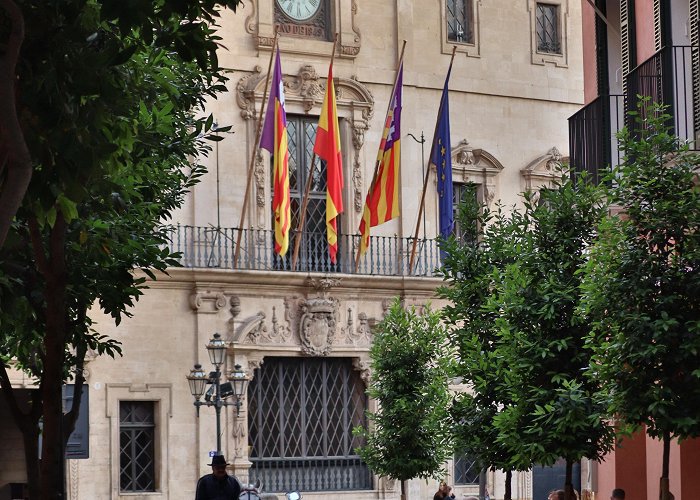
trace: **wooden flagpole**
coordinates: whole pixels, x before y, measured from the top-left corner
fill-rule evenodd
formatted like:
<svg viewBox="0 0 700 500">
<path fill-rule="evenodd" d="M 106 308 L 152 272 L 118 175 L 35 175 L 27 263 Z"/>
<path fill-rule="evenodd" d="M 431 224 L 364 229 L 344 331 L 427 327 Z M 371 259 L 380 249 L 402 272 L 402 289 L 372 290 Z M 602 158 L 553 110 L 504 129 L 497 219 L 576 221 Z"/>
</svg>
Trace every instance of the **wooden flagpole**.
<svg viewBox="0 0 700 500">
<path fill-rule="evenodd" d="M 302 202 L 299 221 L 296 230 L 293 255 L 292 257 L 291 270 L 295 272 L 300 246 L 300 244 L 304 228 L 309 195 L 314 173 L 316 157 L 315 150 L 312 154 L 312 159 L 308 177 L 305 186 L 304 194 Z M 334 37 L 334 43 L 330 63 L 331 67 L 333 65 L 337 44 L 338 34 L 336 33 Z M 327 82 L 327 93 L 330 83 L 331 82 Z"/>
<path fill-rule="evenodd" d="M 263 114 L 267 99 L 272 66 L 276 51 L 278 38 L 277 28 L 275 28 L 273 43 L 268 68 L 263 97 L 261 104 L 256 133 L 247 174 L 246 187 L 238 229 L 237 233 L 234 257 L 233 262 L 233 269 L 236 269 L 240 253 L 241 237 L 246 214 L 254 168 L 255 158 L 259 149 L 259 144 L 264 118 Z"/>
<path fill-rule="evenodd" d="M 382 133 L 383 135 L 383 130 L 386 124 L 386 116 L 391 108 L 395 96 L 396 86 L 399 74 L 399 69 L 401 68 L 404 56 L 406 42 L 405 38 L 403 41 L 399 59 L 396 68 L 396 73 L 394 83 L 393 83 L 391 95 L 388 103 L 387 112 L 385 116 L 385 120 L 382 124 Z M 375 164 L 374 172 L 370 186 L 368 190 L 368 195 L 373 191 L 376 181 L 376 179 L 381 161 L 378 159 Z M 361 242 L 360 240 L 355 260 L 354 274 L 355 272 L 356 274 L 359 266 L 361 246 Z M 359 238 L 363 238 L 361 234 Z M 364 207 L 363 209 L 363 215 L 364 213 Z"/>
<path fill-rule="evenodd" d="M 443 109 L 443 100 L 441 99 L 439 110 L 437 117 L 436 124 L 427 167 L 425 174 L 418 215 L 409 263 L 409 275 L 413 273 L 414 263 L 422 215 L 424 210 L 425 198 L 430 175 L 430 162 L 432 159 L 434 153 L 435 141 L 435 134 L 437 131 L 439 122 Z M 448 74 L 450 74 L 457 47 L 453 45 L 453 50 L 448 70 Z M 447 154 L 452 154 L 448 150 Z"/>
</svg>

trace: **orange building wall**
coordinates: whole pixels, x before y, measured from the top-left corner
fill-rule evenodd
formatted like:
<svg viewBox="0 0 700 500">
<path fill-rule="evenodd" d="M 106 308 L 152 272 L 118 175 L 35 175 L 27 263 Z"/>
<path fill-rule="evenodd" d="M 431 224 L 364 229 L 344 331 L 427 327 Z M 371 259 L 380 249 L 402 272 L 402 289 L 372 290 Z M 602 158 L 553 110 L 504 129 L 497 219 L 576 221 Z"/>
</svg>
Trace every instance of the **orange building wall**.
<svg viewBox="0 0 700 500">
<path fill-rule="evenodd" d="M 584 82 L 584 101 L 586 105 L 598 97 L 595 34 L 595 11 L 587 0 L 582 0 L 582 30 L 583 50 Z"/>
</svg>

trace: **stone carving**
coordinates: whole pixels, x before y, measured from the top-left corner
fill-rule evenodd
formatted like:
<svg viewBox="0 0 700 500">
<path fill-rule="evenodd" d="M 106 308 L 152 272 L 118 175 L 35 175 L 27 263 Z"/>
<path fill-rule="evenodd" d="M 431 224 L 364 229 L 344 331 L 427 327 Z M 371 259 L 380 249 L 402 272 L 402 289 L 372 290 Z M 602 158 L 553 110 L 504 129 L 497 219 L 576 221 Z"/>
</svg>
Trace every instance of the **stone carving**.
<svg viewBox="0 0 700 500">
<path fill-rule="evenodd" d="M 273 306 L 272 311 L 272 333 L 269 339 L 273 341 L 278 341 L 282 343 L 287 343 L 291 337 L 291 330 L 288 325 L 280 325 L 277 319 L 276 310 L 275 306 Z"/>
<path fill-rule="evenodd" d="M 239 297 L 237 296 L 231 296 L 230 299 L 230 312 L 232 316 L 232 318 L 235 318 L 240 314 L 241 310 L 241 301 Z"/>
<path fill-rule="evenodd" d="M 257 20 L 258 16 L 257 7 L 257 0 L 254 0 L 247 3 L 250 7 L 249 15 L 246 17 L 244 25 L 247 33 L 254 35 L 258 32 L 258 27 Z"/>
<path fill-rule="evenodd" d="M 366 339 L 368 343 L 371 337 L 371 328 L 370 321 L 365 313 L 361 312 L 358 316 L 359 322 L 356 333 L 359 339 Z"/>
<path fill-rule="evenodd" d="M 71 498 L 75 499 L 79 498 L 79 471 L 78 466 L 79 460 L 68 460 L 70 466 L 69 470 L 69 474 L 70 492 Z"/>
<path fill-rule="evenodd" d="M 265 206 L 265 170 L 265 164 L 263 156 L 259 149 L 255 159 L 254 173 L 256 184 L 256 203 L 258 207 L 264 208 Z"/>
<path fill-rule="evenodd" d="M 361 150 L 363 146 L 365 133 L 367 129 L 367 125 L 359 122 L 353 126 L 353 145 L 355 152 L 354 157 L 352 174 L 353 190 L 353 195 L 354 209 L 359 214 L 363 207 L 362 198 L 362 173 Z"/>
<path fill-rule="evenodd" d="M 474 160 L 473 149 L 469 144 L 469 142 L 464 138 L 458 145 L 457 147 L 453 149 L 454 162 L 458 164 L 465 165 L 470 165 L 474 164 Z"/>
<path fill-rule="evenodd" d="M 352 313 L 352 309 L 348 308 L 348 315 L 347 326 L 342 329 L 343 341 L 348 344 L 366 346 L 370 345 L 371 331 L 368 318 L 364 312 L 359 313 L 358 318 L 358 325 L 355 327 L 354 321 Z"/>
<path fill-rule="evenodd" d="M 240 420 L 242 420 L 238 417 L 236 423 L 235 423 L 231 434 L 234 442 L 234 452 L 233 454 L 234 458 L 244 458 L 244 453 L 243 455 L 244 450 L 247 445 L 247 439 L 246 430 Z"/>
<path fill-rule="evenodd" d="M 255 315 L 245 319 L 241 323 L 234 333 L 230 340 L 234 342 L 246 342 L 248 338 L 252 340 L 260 338 L 260 336 L 267 328 L 264 322 L 266 315 L 262 312 L 260 312 Z"/>
<path fill-rule="evenodd" d="M 483 149 L 477 148 L 473 148 L 466 139 L 462 139 L 452 150 L 453 170 L 453 179 L 460 179 L 465 183 L 469 182 L 481 186 L 482 201 L 490 205 L 495 199 L 496 190 L 497 190 L 496 178 L 503 169 L 503 165 L 492 155 Z"/>
<path fill-rule="evenodd" d="M 558 182 L 561 176 L 566 174 L 565 164 L 568 163 L 568 157 L 564 157 L 556 147 L 552 147 L 543 155 L 536 158 L 521 170 L 521 175 L 524 182 L 524 190 L 532 192 L 537 190 L 541 187 L 551 187 Z"/>
<path fill-rule="evenodd" d="M 199 313 L 216 313 L 227 305 L 227 300 L 225 294 L 221 292 L 199 291 L 195 290 L 190 296 L 190 304 L 191 308 Z"/>
<path fill-rule="evenodd" d="M 331 277 L 325 276 L 327 277 L 317 278 L 309 277 L 307 280 L 307 285 L 314 288 L 318 291 L 325 292 L 331 288 L 339 286 L 342 280 L 341 278 L 337 278 Z"/>
<path fill-rule="evenodd" d="M 368 360 L 360 358 L 353 358 L 353 369 L 360 372 L 360 376 L 364 383 L 368 388 L 371 380 L 371 362 Z"/>
<path fill-rule="evenodd" d="M 307 299 L 301 306 L 301 316 L 299 324 L 299 330 L 302 348 L 302 351 L 308 354 L 316 356 L 325 356 L 330 353 L 335 335 L 336 331 L 336 322 L 338 302 L 336 300 L 324 298 Z"/>
<path fill-rule="evenodd" d="M 264 85 L 265 77 L 262 73 L 262 66 L 256 65 L 251 73 L 241 78 L 236 87 L 236 97 L 237 103 L 241 111 L 241 116 L 245 121 L 251 118 L 256 119 L 255 104 L 256 89 L 260 84 Z M 264 93 L 260 90 L 258 97 L 261 101 Z"/>
<path fill-rule="evenodd" d="M 262 365 L 264 361 L 264 359 L 249 359 L 248 362 L 248 368 L 247 372 L 253 377 L 255 374 L 255 370 L 259 369 Z"/>
</svg>

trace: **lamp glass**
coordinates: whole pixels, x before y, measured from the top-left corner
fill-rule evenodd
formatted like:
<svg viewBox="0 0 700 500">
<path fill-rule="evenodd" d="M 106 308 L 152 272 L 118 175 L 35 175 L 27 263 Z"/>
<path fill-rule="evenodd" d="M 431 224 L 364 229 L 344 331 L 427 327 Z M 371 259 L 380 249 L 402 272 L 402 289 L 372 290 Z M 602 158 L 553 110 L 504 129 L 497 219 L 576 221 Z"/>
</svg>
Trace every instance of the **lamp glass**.
<svg viewBox="0 0 700 500">
<path fill-rule="evenodd" d="M 187 377 L 191 393 L 194 398 L 199 399 L 202 395 L 204 393 L 205 387 L 208 381 L 208 375 L 202 370 L 201 365 L 197 364 L 190 372 L 190 373 Z"/>
<path fill-rule="evenodd" d="M 229 375 L 228 379 L 231 383 L 233 387 L 234 394 L 238 399 L 242 398 L 245 393 L 248 381 L 248 378 L 246 374 L 242 369 L 241 365 L 236 364 L 233 371 Z"/>
<path fill-rule="evenodd" d="M 226 344 L 225 342 L 218 333 L 215 333 L 210 341 L 206 346 L 208 351 L 211 363 L 218 367 L 223 364 L 226 352 Z"/>
</svg>

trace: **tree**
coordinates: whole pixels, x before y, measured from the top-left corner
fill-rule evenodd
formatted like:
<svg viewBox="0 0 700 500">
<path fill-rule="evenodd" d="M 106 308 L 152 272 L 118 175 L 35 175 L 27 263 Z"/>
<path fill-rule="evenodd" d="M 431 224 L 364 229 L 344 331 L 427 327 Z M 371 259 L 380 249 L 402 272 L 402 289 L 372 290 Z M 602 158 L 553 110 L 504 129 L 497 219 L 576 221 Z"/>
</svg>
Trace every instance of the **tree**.
<svg viewBox="0 0 700 500">
<path fill-rule="evenodd" d="M 0 256 L 0 361 L 0 386 L 23 436 L 31 498 L 59 498 L 63 496 L 63 450 L 76 419 L 81 397 L 82 370 L 87 350 L 114 355 L 120 352 L 118 342 L 100 335 L 93 329 L 89 311 L 94 304 L 119 322 L 142 292 L 146 279 L 133 273 L 136 267 L 152 278 L 175 262 L 167 249 L 168 231 L 162 224 L 182 202 L 184 195 L 205 170 L 189 160 L 208 153 L 207 139 L 219 139 L 211 133 L 214 118 L 201 115 L 205 100 L 224 90 L 224 77 L 214 55 L 218 38 L 213 28 L 216 2 L 142 2 L 141 9 L 116 1 L 66 1 L 53 3 L 25 2 L 8 16 L 13 31 L 20 21 L 26 28 L 12 94 L 24 146 L 29 151 L 34 172 L 28 191 L 7 234 Z M 27 410 L 16 400 L 5 369 L 10 363 L 34 376 L 39 383 Z M 9 158 L 2 163 L 8 175 L 0 190 L 0 225 L 7 214 L 2 200 L 16 164 L 10 149 L 23 146 L 13 140 L 5 123 L 13 118 L 1 115 L 0 138 Z M 62 384 L 73 377 L 75 383 L 73 407 L 64 417 L 61 396 Z M 37 443 L 40 419 L 43 423 L 42 456 L 39 467 Z M 0 5 L 6 15 L 15 2 L 3 1 Z M 8 57 L 7 51 L 0 55 L 0 70 Z M 235 1 L 219 3 L 235 6 Z"/>
<path fill-rule="evenodd" d="M 488 307 L 498 315 L 496 322 L 499 332 L 500 352 L 504 357 L 515 382 L 507 384 L 513 402 L 494 418 L 499 432 L 498 441 L 512 449 L 516 462 L 529 461 L 549 466 L 561 457 L 566 459 L 565 491 L 568 499 L 573 499 L 572 465 L 582 458 L 599 459 L 611 448 L 613 433 L 605 418 L 605 407 L 597 399 L 598 383 L 585 375 L 584 370 L 590 365 L 590 354 L 584 343 L 591 326 L 578 313 L 581 297 L 581 268 L 586 262 L 588 249 L 595 239 L 597 225 L 606 211 L 597 190 L 583 179 L 576 183 L 564 177 L 554 189 L 542 189 L 537 203 L 530 194 L 526 194 L 520 247 L 515 262 L 506 266 L 498 278 L 496 297 Z"/>
<path fill-rule="evenodd" d="M 450 327 L 452 338 L 456 341 L 459 352 L 456 374 L 469 384 L 470 391 L 456 394 L 450 409 L 455 423 L 454 436 L 456 447 L 475 459 L 482 468 L 502 469 L 506 471 L 505 500 L 510 500 L 512 470 L 524 470 L 532 466 L 530 462 L 515 463 L 511 450 L 498 441 L 498 430 L 495 426 L 495 418 L 504 408 L 513 404 L 508 391 L 504 390 L 509 368 L 499 350 L 500 346 L 496 320 L 498 313 L 486 308 L 496 290 L 496 276 L 510 263 L 514 262 L 518 254 L 518 228 L 522 221 L 519 213 L 515 211 L 507 217 L 501 207 L 494 213 L 481 205 L 475 196 L 461 206 L 459 218 L 463 233 L 460 238 L 452 237 L 442 242 L 443 266 L 440 270 L 447 284 L 438 290 L 439 296 L 450 301 L 443 309 L 446 324 Z"/>
<path fill-rule="evenodd" d="M 630 114 L 637 123 L 633 130 L 623 130 L 619 137 L 624 156 L 622 164 L 613 173 L 613 180 L 607 196 L 620 207 L 623 215 L 611 217 L 600 227 L 600 236 L 591 249 L 589 262 L 585 269 L 583 309 L 594 321 L 589 343 L 594 352 L 591 375 L 601 383 L 612 415 L 635 428 L 645 427 L 648 435 L 663 440 L 663 460 L 660 484 L 661 499 L 670 498 L 668 477 L 670 441 L 700 436 L 700 218 L 700 197 L 697 181 L 698 156 L 690 153 L 668 127 L 670 118 L 658 105 L 650 105 L 648 99 L 643 101 L 645 120 L 637 112 Z"/>
<path fill-rule="evenodd" d="M 446 330 L 442 324 L 440 312 L 426 308 L 420 316 L 414 309 L 406 310 L 397 298 L 378 327 L 370 353 L 372 361 L 372 379 L 367 393 L 379 404 L 377 411 L 369 414 L 371 430 L 359 428 L 354 431 L 366 438 L 367 444 L 357 451 L 371 469 L 380 476 L 390 477 L 400 481 L 402 500 L 405 499 L 405 481 L 417 477 L 440 477 L 444 473 L 443 466 L 452 449 L 449 445 L 450 426 L 448 410 L 450 399 L 448 384 L 453 354 L 449 348 Z"/>
</svg>

